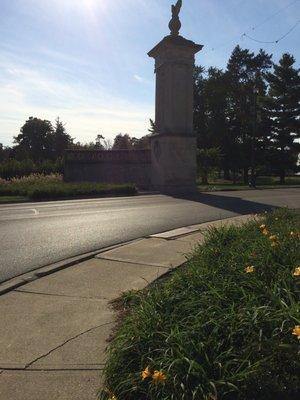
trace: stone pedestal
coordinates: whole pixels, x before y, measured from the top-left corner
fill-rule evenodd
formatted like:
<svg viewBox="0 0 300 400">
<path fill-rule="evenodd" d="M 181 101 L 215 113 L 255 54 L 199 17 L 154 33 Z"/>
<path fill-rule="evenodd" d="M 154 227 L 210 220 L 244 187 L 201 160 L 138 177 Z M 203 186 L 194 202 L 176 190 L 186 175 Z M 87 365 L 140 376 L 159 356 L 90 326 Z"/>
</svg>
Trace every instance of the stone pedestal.
<svg viewBox="0 0 300 400">
<path fill-rule="evenodd" d="M 147 54 L 155 59 L 156 87 L 156 101 L 155 134 L 151 139 L 152 161 L 152 188 L 165 193 L 182 193 L 194 191 L 196 187 L 196 141 L 193 130 L 193 72 L 196 53 L 203 47 L 178 35 L 168 35 Z"/>
<path fill-rule="evenodd" d="M 156 134 L 151 137 L 151 144 L 152 156 L 151 167 L 152 189 L 168 194 L 185 193 L 190 193 L 196 191 L 196 138 L 192 137 L 185 137 L 178 135 L 174 135 L 170 136 Z"/>
</svg>

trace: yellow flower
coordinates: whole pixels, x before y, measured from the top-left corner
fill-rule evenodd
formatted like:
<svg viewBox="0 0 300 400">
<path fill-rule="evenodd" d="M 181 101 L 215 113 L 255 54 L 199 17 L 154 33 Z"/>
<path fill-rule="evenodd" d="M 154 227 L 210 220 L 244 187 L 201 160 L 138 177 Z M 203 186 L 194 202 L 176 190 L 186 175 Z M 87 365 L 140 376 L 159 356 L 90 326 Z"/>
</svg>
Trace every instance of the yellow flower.
<svg viewBox="0 0 300 400">
<path fill-rule="evenodd" d="M 153 376 L 153 380 L 157 383 L 164 383 L 166 380 L 167 379 L 165 374 L 161 371 L 155 370 Z"/>
<path fill-rule="evenodd" d="M 272 235 L 268 238 L 272 241 L 277 241 L 278 239 L 277 235 Z"/>
<path fill-rule="evenodd" d="M 297 337 L 300 341 L 300 325 L 296 325 L 298 326 L 295 326 L 292 332 L 292 335 L 298 336 Z"/>
<path fill-rule="evenodd" d="M 109 397 L 110 395 L 109 400 L 117 400 L 117 398 L 109 389 L 105 389 L 105 392 L 108 393 Z"/>
<path fill-rule="evenodd" d="M 299 232 L 297 232 L 291 231 L 290 234 L 291 238 L 292 237 L 298 238 L 300 236 Z"/>
<path fill-rule="evenodd" d="M 150 377 L 151 377 L 151 373 L 148 365 L 141 373 L 142 380 L 144 380 Z"/>
<path fill-rule="evenodd" d="M 293 276 L 300 276 L 300 266 L 296 267 L 293 273 Z"/>
<path fill-rule="evenodd" d="M 251 273 L 255 272 L 255 267 L 253 266 L 248 266 L 245 268 L 245 272 L 247 273 Z"/>
<path fill-rule="evenodd" d="M 266 236 L 268 236 L 269 232 L 265 227 L 262 231 L 262 234 Z"/>
<path fill-rule="evenodd" d="M 265 224 L 261 224 L 263 225 L 260 225 L 259 229 L 260 227 L 260 230 L 262 230 L 266 229 L 266 225 Z"/>
</svg>

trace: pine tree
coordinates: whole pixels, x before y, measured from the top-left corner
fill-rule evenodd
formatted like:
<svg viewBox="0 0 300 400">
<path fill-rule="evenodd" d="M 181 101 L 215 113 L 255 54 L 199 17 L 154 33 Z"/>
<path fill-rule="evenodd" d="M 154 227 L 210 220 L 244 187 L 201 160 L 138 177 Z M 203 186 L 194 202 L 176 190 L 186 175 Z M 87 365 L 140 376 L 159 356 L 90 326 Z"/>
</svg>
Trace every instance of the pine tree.
<svg viewBox="0 0 300 400">
<path fill-rule="evenodd" d="M 55 159 L 60 158 L 64 155 L 65 150 L 70 147 L 73 143 L 73 139 L 71 137 L 66 131 L 65 126 L 62 122 L 58 117 L 55 122 L 55 125 L 52 137 L 52 150 L 53 154 L 51 158 Z"/>
<path fill-rule="evenodd" d="M 282 57 L 277 65 L 274 65 L 274 72 L 268 74 L 269 90 L 269 95 L 266 104 L 266 108 L 272 121 L 272 129 L 271 138 L 273 151 L 272 164 L 278 170 L 280 177 L 280 183 L 284 184 L 287 171 L 296 168 L 300 145 L 297 141 L 300 136 L 300 70 L 294 67 L 295 59 L 292 55 L 285 53 Z"/>
<path fill-rule="evenodd" d="M 259 140 L 259 134 L 263 134 L 257 129 L 256 112 L 256 95 L 263 96 L 266 91 L 266 86 L 264 80 L 265 72 L 272 66 L 271 57 L 261 49 L 257 55 L 237 46 L 233 51 L 227 66 L 228 92 L 228 119 L 230 127 L 229 132 L 229 142 L 234 152 L 232 152 L 234 169 L 238 169 L 242 168 L 244 171 L 244 182 L 248 184 L 248 175 L 250 166 L 253 174 L 257 163 L 255 157 Z"/>
</svg>

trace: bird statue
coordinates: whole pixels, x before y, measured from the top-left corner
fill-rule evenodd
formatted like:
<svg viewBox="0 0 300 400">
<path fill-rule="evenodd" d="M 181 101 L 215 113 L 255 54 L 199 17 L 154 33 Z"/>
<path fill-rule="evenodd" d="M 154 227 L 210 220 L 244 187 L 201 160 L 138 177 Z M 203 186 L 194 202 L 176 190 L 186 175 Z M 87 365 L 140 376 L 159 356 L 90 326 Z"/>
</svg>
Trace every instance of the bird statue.
<svg viewBox="0 0 300 400">
<path fill-rule="evenodd" d="M 171 33 L 172 36 L 177 36 L 179 35 L 179 31 L 181 27 L 181 23 L 179 18 L 179 14 L 182 6 L 182 0 L 178 0 L 176 4 L 177 5 L 172 5 L 172 18 L 169 24 L 169 26 Z"/>
<path fill-rule="evenodd" d="M 175 17 L 177 16 L 178 18 L 182 5 L 182 0 L 178 0 L 176 4 L 177 5 L 172 5 L 172 16 Z"/>
</svg>

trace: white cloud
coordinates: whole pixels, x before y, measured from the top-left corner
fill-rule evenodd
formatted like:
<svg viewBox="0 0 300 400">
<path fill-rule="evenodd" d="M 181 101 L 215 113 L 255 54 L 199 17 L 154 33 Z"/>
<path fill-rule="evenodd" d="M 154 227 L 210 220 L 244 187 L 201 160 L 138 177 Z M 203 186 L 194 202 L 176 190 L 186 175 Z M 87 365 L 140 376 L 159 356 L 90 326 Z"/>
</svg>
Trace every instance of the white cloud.
<svg viewBox="0 0 300 400">
<path fill-rule="evenodd" d="M 133 78 L 139 82 L 143 82 L 145 80 L 143 78 L 136 74 L 132 77 L 135 77 Z"/>
<path fill-rule="evenodd" d="M 69 133 L 78 140 L 85 142 L 93 140 L 100 131 L 106 138 L 113 138 L 118 132 L 126 132 L 135 136 L 139 137 L 147 133 L 148 121 L 153 114 L 153 107 L 149 105 L 116 97 L 110 94 L 106 88 L 97 83 L 93 86 L 87 84 L 82 80 L 71 79 L 53 66 L 39 65 L 39 67 L 30 64 L 29 60 L 23 60 L 4 54 L 0 59 L 0 142 L 7 144 L 12 144 L 12 137 L 17 135 L 21 127 L 30 116 L 35 116 L 53 121 L 58 115 L 65 124 Z M 136 74 L 136 80 L 143 79 Z"/>
</svg>

